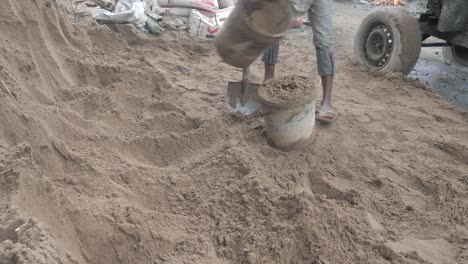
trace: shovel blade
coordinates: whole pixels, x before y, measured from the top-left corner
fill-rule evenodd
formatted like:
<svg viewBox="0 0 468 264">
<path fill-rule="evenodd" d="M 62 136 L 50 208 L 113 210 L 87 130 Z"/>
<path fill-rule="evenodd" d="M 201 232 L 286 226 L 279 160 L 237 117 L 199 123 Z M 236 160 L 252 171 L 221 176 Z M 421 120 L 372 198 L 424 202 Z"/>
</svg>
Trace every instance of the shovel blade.
<svg viewBox="0 0 468 264">
<path fill-rule="evenodd" d="M 242 82 L 229 82 L 227 92 L 227 108 L 230 113 L 234 113 L 237 112 L 246 115 L 252 114 L 258 111 L 261 105 L 258 101 L 258 97 L 257 92 L 259 84 L 249 83 L 247 91 L 243 95 Z"/>
</svg>

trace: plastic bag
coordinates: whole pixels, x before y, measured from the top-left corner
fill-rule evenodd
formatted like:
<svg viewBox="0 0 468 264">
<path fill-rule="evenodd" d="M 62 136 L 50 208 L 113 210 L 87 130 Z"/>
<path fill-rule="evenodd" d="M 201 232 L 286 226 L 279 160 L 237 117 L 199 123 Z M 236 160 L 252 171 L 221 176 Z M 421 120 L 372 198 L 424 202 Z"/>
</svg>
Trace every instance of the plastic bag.
<svg viewBox="0 0 468 264">
<path fill-rule="evenodd" d="M 201 9 L 213 12 L 217 11 L 219 8 L 217 0 L 157 0 L 159 6 L 170 7 L 179 7 L 192 8 Z"/>
<path fill-rule="evenodd" d="M 120 0 L 116 5 L 114 13 L 109 11 L 101 9 L 92 11 L 91 15 L 95 20 L 117 23 L 131 23 L 139 27 L 144 27 L 146 22 L 147 16 L 145 15 L 144 4 L 141 0 Z"/>
<path fill-rule="evenodd" d="M 174 15 L 178 17 L 184 17 L 188 18 L 190 15 L 193 8 L 179 7 L 164 7 L 156 6 L 158 7 L 154 7 L 152 11 L 153 13 L 161 15 L 170 14 Z M 198 10 L 200 13 L 206 16 L 214 15 L 215 14 L 205 10 Z"/>
<path fill-rule="evenodd" d="M 191 12 L 188 22 L 189 29 L 190 35 L 203 39 L 214 39 L 218 32 L 220 27 L 217 24 L 215 19 L 205 16 L 198 11 L 194 9 Z"/>
<path fill-rule="evenodd" d="M 215 18 L 217 25 L 221 27 L 222 25 L 229 16 L 234 9 L 235 7 L 232 7 L 234 6 L 219 10 L 215 13 Z"/>
</svg>

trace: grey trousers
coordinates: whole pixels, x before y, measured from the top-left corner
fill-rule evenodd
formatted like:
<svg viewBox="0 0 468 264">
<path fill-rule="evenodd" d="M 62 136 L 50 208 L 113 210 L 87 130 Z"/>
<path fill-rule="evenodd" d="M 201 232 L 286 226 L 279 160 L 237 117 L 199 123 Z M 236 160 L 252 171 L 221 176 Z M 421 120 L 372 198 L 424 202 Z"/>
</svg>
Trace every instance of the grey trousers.
<svg viewBox="0 0 468 264">
<path fill-rule="evenodd" d="M 308 16 L 311 23 L 313 34 L 313 42 L 316 49 L 317 65 L 318 72 L 320 76 L 333 76 L 335 73 L 335 67 L 332 32 L 332 0 L 314 0 L 308 11 Z M 262 60 L 265 64 L 276 64 L 278 60 L 279 48 L 279 42 L 264 52 Z"/>
</svg>

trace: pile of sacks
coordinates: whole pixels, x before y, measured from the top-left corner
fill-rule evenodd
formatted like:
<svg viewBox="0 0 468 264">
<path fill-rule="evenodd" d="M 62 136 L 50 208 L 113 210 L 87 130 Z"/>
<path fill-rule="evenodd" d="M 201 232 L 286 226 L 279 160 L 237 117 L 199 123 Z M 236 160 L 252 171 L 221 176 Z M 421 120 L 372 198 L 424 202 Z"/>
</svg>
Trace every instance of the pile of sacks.
<svg viewBox="0 0 468 264">
<path fill-rule="evenodd" d="M 188 26 L 189 31 L 192 36 L 202 39 L 214 39 L 225 20 L 227 19 L 234 8 L 235 0 L 145 0 L 145 9 L 147 13 L 164 16 L 165 15 L 173 15 L 184 21 Z"/>
<path fill-rule="evenodd" d="M 125 23 L 134 24 L 140 31 L 157 35 L 161 34 L 163 29 L 159 24 L 163 18 L 153 15 L 151 16 L 146 14 L 145 9 L 145 3 L 141 0 L 72 0 L 73 11 L 77 17 L 89 16 L 102 23 Z"/>
<path fill-rule="evenodd" d="M 145 25 L 147 18 L 144 11 L 144 3 L 140 0 L 117 0 L 119 1 L 111 0 L 72 0 L 72 4 L 74 11 L 77 16 L 90 16 L 99 21 L 111 23 L 129 23 L 134 24 L 138 29 L 144 30 Z"/>
</svg>

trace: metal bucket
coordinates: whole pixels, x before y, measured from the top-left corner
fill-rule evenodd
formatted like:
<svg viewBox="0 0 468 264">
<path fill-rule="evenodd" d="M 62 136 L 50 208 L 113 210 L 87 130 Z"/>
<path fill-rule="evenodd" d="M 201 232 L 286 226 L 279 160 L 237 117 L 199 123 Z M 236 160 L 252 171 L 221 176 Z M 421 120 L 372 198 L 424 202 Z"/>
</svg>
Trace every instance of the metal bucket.
<svg viewBox="0 0 468 264">
<path fill-rule="evenodd" d="M 239 0 L 231 14 L 224 24 L 220 32 L 215 40 L 215 45 L 217 50 L 224 62 L 236 67 L 243 68 L 250 65 L 262 54 L 264 50 L 276 43 L 287 34 L 291 19 L 289 8 L 288 0 Z"/>
</svg>

